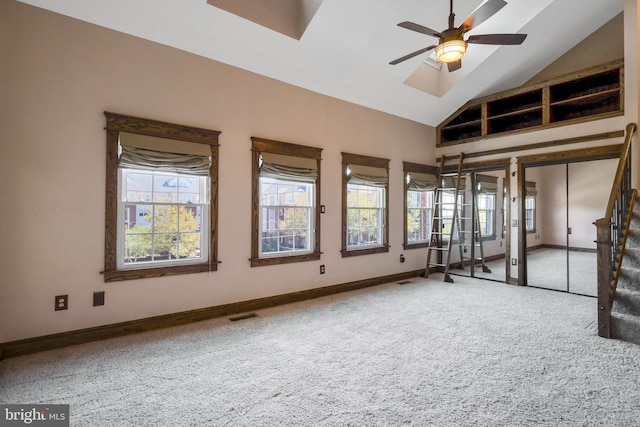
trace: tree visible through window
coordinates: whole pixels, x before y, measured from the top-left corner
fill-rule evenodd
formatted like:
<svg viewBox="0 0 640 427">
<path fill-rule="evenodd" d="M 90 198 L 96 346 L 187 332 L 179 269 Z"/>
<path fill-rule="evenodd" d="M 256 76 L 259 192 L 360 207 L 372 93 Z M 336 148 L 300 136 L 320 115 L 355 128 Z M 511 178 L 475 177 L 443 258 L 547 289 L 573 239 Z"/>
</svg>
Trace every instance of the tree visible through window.
<svg viewBox="0 0 640 427">
<path fill-rule="evenodd" d="M 252 137 L 253 161 L 253 217 L 252 252 L 251 267 L 314 260 L 320 259 L 320 214 L 319 210 L 320 192 L 320 161 L 321 149 Z"/>
<path fill-rule="evenodd" d="M 221 132 L 105 112 L 107 120 L 107 160 L 105 226 L 105 267 L 103 273 L 106 282 L 217 270 L 217 208 L 212 201 L 217 199 L 218 137 Z"/>
<path fill-rule="evenodd" d="M 404 244 L 404 249 L 426 247 L 430 239 L 433 219 L 435 190 L 437 186 L 437 168 L 429 166 L 407 162 L 403 162 L 403 171 L 405 175 L 404 197 L 405 217 Z"/>
<path fill-rule="evenodd" d="M 280 180 L 269 178 L 260 178 L 261 212 L 261 238 L 260 255 L 300 252 L 309 252 L 313 250 L 313 227 L 314 219 L 313 212 L 315 201 L 314 184 L 310 183 Z"/>
<path fill-rule="evenodd" d="M 202 177 L 178 174 L 159 173 L 153 171 L 130 169 L 121 169 L 121 175 L 124 215 L 119 215 L 123 220 L 121 237 L 123 247 L 121 263 L 122 267 L 166 261 L 193 260 L 207 260 L 206 236 L 208 207 L 205 195 L 208 191 L 208 177 Z"/>
<path fill-rule="evenodd" d="M 343 257 L 368 254 L 388 251 L 388 168 L 389 160 L 346 153 L 342 153 L 343 159 L 343 222 L 342 253 Z"/>
</svg>

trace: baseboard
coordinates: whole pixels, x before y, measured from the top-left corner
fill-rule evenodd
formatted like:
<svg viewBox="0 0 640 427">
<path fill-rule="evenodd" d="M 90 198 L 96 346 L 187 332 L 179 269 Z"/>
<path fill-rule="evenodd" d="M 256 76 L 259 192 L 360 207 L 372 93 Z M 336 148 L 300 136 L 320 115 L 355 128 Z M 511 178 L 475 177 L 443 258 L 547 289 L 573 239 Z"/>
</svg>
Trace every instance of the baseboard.
<svg viewBox="0 0 640 427">
<path fill-rule="evenodd" d="M 13 357 L 111 338 L 206 320 L 297 302 L 364 288 L 419 276 L 425 269 L 417 270 L 318 288 L 286 294 L 211 307 L 112 324 L 8 342 L 0 343 L 0 360 Z"/>
</svg>

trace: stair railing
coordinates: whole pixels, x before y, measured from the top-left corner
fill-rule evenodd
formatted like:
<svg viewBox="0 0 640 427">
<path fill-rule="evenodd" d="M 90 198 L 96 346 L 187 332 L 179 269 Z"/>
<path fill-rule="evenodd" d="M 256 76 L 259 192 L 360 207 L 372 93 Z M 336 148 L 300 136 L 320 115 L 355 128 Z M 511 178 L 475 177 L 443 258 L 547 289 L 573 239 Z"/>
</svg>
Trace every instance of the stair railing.
<svg viewBox="0 0 640 427">
<path fill-rule="evenodd" d="M 626 126 L 625 133 L 625 139 L 616 172 L 609 199 L 604 217 L 595 221 L 596 231 L 597 257 L 598 303 L 598 335 L 609 339 L 611 335 L 611 309 L 617 286 L 619 267 L 622 260 L 622 253 L 628 227 L 627 217 L 630 213 L 632 197 L 631 168 L 631 143 L 633 135 L 637 129 L 636 124 L 631 123 Z"/>
</svg>

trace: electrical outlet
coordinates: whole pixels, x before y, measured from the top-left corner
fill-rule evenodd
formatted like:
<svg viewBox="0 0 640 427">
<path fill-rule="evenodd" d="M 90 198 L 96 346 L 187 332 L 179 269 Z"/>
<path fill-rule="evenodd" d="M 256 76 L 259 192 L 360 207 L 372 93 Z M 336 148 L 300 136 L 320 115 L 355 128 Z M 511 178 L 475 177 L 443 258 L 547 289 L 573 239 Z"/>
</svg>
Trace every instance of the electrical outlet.
<svg viewBox="0 0 640 427">
<path fill-rule="evenodd" d="M 105 293 L 104 291 L 100 291 L 98 292 L 94 292 L 93 295 L 93 306 L 103 306 L 105 303 Z"/>
<path fill-rule="evenodd" d="M 517 264 L 517 260 L 516 258 L 512 258 L 511 260 L 511 264 L 512 266 L 516 266 Z"/>
<path fill-rule="evenodd" d="M 325 274 L 325 265 L 320 265 L 320 274 Z"/>
<path fill-rule="evenodd" d="M 403 263 L 405 262 L 405 257 L 402 253 L 400 256 L 400 262 Z"/>
<path fill-rule="evenodd" d="M 55 297 L 55 311 L 66 310 L 68 309 L 68 295 L 60 295 Z"/>
</svg>

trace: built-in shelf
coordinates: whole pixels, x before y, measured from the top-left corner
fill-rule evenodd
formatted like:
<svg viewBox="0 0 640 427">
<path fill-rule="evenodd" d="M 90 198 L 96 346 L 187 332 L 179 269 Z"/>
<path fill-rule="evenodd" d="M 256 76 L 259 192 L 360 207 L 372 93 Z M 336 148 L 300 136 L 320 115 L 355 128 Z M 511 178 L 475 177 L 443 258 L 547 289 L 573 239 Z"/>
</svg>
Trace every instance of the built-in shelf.
<svg viewBox="0 0 640 427">
<path fill-rule="evenodd" d="M 437 127 L 438 145 L 448 145 L 468 142 L 483 138 L 503 135 L 507 133 L 525 132 L 551 127 L 604 118 L 623 114 L 623 60 L 605 64 L 561 77 L 503 92 L 469 102 Z"/>
</svg>

